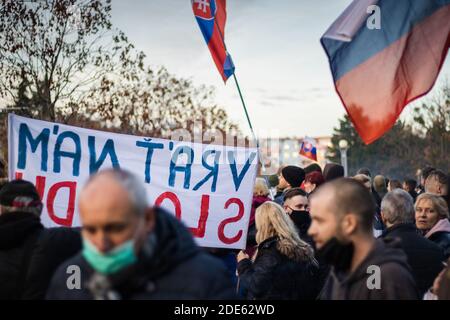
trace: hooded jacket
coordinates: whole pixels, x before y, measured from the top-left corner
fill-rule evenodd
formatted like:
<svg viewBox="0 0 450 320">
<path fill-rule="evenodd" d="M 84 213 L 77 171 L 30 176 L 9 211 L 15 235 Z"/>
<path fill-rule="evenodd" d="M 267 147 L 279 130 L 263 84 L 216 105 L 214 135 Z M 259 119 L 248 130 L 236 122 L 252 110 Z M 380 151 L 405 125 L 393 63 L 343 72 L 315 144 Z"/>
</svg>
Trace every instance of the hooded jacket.
<svg viewBox="0 0 450 320">
<path fill-rule="evenodd" d="M 399 247 L 399 242 L 391 239 L 378 239 L 375 243 L 374 247 L 368 255 L 356 269 L 350 275 L 348 272 L 342 273 L 338 272 L 332 267 L 328 278 L 321 294 L 321 299 L 326 300 L 385 300 L 418 299 L 419 295 L 405 254 Z M 379 289 L 376 287 L 377 267 L 379 267 Z"/>
<path fill-rule="evenodd" d="M 311 300 L 316 298 L 320 290 L 319 268 L 316 262 L 310 258 L 306 258 L 298 248 L 290 248 L 291 245 L 284 240 L 272 237 L 259 244 L 257 254 L 253 264 L 250 259 L 243 259 L 238 264 L 238 271 L 240 283 L 247 291 L 247 299 L 274 300 L 293 300 L 297 299 L 304 300 Z M 283 247 L 290 253 L 287 255 L 282 254 Z"/>
<path fill-rule="evenodd" d="M 223 263 L 198 247 L 194 242 L 193 238 L 186 227 L 174 217 L 160 208 L 156 208 L 156 222 L 155 229 L 149 236 L 144 248 L 138 256 L 138 262 L 112 275 L 106 276 L 96 273 L 80 253 L 79 254 L 65 262 L 58 270 L 53 278 L 46 299 L 88 300 L 97 299 L 121 299 L 128 300 L 155 299 L 159 300 L 172 299 L 234 299 L 235 295 L 231 280 Z M 71 265 L 79 266 L 81 277 L 81 288 L 77 290 L 69 290 L 66 284 L 69 276 L 66 272 Z"/>
<path fill-rule="evenodd" d="M 78 252 L 81 248 L 81 239 L 78 230 L 67 228 L 55 228 L 45 229 L 41 223 L 39 217 L 29 212 L 10 212 L 0 215 L 0 299 L 23 299 L 27 300 L 44 299 L 53 274 L 61 263 Z"/>
<path fill-rule="evenodd" d="M 439 246 L 444 250 L 444 254 L 447 259 L 450 258 L 450 224 L 449 219 L 445 218 L 438 221 L 434 226 L 425 236 L 427 238 L 435 243 Z"/>
</svg>

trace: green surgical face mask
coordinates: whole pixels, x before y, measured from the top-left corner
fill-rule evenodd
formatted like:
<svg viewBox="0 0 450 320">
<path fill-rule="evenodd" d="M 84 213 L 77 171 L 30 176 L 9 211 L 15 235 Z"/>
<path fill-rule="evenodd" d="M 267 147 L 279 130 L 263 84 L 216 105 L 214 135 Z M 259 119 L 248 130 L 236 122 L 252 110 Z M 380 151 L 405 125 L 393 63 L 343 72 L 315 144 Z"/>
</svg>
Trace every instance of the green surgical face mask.
<svg viewBox="0 0 450 320">
<path fill-rule="evenodd" d="M 108 275 L 117 272 L 134 263 L 137 262 L 137 257 L 134 251 L 134 242 L 133 238 L 128 241 L 106 253 L 99 252 L 97 248 L 87 239 L 83 239 L 83 248 L 82 255 L 95 270 L 100 273 Z"/>
</svg>

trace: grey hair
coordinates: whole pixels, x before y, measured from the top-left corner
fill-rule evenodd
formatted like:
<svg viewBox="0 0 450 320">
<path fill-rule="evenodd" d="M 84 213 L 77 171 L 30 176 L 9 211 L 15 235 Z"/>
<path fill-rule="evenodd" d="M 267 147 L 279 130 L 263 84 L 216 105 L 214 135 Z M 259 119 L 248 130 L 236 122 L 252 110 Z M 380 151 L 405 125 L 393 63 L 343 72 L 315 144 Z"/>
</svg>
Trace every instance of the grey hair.
<svg viewBox="0 0 450 320">
<path fill-rule="evenodd" d="M 381 210 L 385 219 L 391 224 L 406 223 L 413 223 L 415 215 L 414 205 L 414 201 L 411 195 L 407 192 L 401 189 L 394 189 L 386 194 L 383 198 L 381 205 Z"/>
<path fill-rule="evenodd" d="M 147 198 L 146 190 L 142 182 L 132 173 L 126 170 L 122 169 L 107 169 L 101 171 L 95 175 L 91 176 L 86 185 L 90 183 L 96 176 L 101 175 L 109 175 L 113 177 L 115 181 L 119 183 L 126 191 L 128 195 L 133 207 L 138 215 L 145 215 L 146 210 L 149 206 L 149 202 Z"/>
</svg>

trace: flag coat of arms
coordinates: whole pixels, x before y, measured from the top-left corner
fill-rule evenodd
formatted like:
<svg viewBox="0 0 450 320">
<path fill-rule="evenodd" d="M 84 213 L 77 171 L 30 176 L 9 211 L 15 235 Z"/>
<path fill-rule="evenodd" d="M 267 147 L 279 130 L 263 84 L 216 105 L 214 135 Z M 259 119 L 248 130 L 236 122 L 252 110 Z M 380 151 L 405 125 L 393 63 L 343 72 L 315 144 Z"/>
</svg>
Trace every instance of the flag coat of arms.
<svg viewBox="0 0 450 320">
<path fill-rule="evenodd" d="M 209 49 L 215 64 L 224 81 L 225 82 L 234 72 L 234 66 L 230 56 L 227 51 L 225 45 L 224 35 L 226 19 L 227 15 L 226 10 L 226 0 L 191 0 L 194 15 Z"/>
<path fill-rule="evenodd" d="M 311 138 L 307 137 L 303 140 L 299 154 L 314 161 L 317 161 L 317 152 L 316 141 Z"/>
</svg>

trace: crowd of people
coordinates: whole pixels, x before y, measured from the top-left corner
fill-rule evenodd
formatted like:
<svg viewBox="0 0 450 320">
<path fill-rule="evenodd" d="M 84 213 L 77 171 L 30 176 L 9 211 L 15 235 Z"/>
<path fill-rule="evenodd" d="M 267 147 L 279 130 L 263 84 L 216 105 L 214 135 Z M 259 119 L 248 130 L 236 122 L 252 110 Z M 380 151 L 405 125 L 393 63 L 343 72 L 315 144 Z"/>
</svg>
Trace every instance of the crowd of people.
<svg viewBox="0 0 450 320">
<path fill-rule="evenodd" d="M 450 299 L 450 270 L 447 263 L 450 257 L 449 176 L 444 171 L 429 167 L 422 169 L 420 181 L 407 178 L 403 182 L 380 175 L 373 177 L 369 169 L 363 167 L 352 177 L 344 177 L 344 167 L 330 162 L 322 169 L 317 163 L 306 167 L 283 166 L 276 175 L 256 178 L 247 234 L 247 245 L 244 251 L 198 247 L 186 226 L 163 208 L 152 206 L 148 201 L 144 187 L 136 177 L 124 170 L 108 169 L 91 176 L 82 189 L 78 204 L 82 228 L 45 228 L 41 221 L 42 203 L 38 192 L 32 183 L 22 180 L 5 181 L 0 190 L 0 299 L 212 299 L 301 300 L 408 299 L 443 300 Z M 73 267 L 79 271 L 81 279 L 70 278 Z"/>
</svg>

